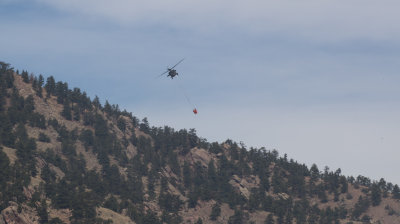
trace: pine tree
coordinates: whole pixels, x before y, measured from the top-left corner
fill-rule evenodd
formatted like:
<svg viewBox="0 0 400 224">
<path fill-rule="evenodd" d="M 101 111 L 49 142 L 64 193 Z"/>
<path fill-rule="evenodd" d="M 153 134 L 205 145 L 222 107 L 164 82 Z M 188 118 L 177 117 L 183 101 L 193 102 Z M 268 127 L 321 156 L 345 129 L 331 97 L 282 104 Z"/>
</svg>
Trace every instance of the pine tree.
<svg viewBox="0 0 400 224">
<path fill-rule="evenodd" d="M 74 198 L 70 195 L 74 192 L 69 189 L 69 185 L 67 183 L 63 178 L 58 185 L 57 183 L 56 193 L 56 197 L 51 201 L 54 202 L 54 206 L 61 209 L 68 208 L 70 207 L 72 198 Z"/>
<path fill-rule="evenodd" d="M 102 105 L 101 104 L 98 96 L 96 95 L 94 99 L 93 100 L 92 104 L 93 104 L 95 108 L 100 109 L 101 109 Z"/>
<path fill-rule="evenodd" d="M 229 217 L 228 224 L 240 224 L 244 223 L 244 216 L 243 211 L 239 210 L 235 210 L 235 212 L 233 216 Z"/>
<path fill-rule="evenodd" d="M 264 223 L 267 224 L 274 224 L 275 222 L 273 218 L 273 215 L 271 214 L 269 214 L 266 219 Z"/>
<path fill-rule="evenodd" d="M 47 78 L 47 81 L 45 87 L 47 93 L 46 97 L 49 98 L 50 96 L 55 94 L 55 86 L 56 86 L 54 77 L 52 76 L 51 76 Z"/>
<path fill-rule="evenodd" d="M 217 174 L 216 169 L 214 165 L 214 161 L 212 160 L 211 159 L 208 165 L 207 175 L 208 177 L 208 187 L 209 191 L 214 192 L 218 191 L 217 190 L 218 183 L 217 178 Z"/>
<path fill-rule="evenodd" d="M 2 73 L 6 73 L 10 68 L 10 64 L 0 61 L 0 76 Z"/>
<path fill-rule="evenodd" d="M 213 220 L 217 220 L 218 216 L 219 217 L 221 213 L 221 208 L 219 203 L 216 203 L 212 208 L 211 214 L 210 215 L 210 219 Z"/>
<path fill-rule="evenodd" d="M 382 198 L 381 197 L 381 190 L 378 184 L 377 183 L 373 183 L 371 187 L 371 198 L 372 206 L 378 206 L 381 202 Z"/>
<path fill-rule="evenodd" d="M 4 153 L 2 147 L 0 147 L 0 192 L 4 192 L 5 189 L 7 185 L 6 183 L 7 183 L 9 177 L 10 167 L 9 168 L 10 162 L 7 155 Z M 0 199 L 2 196 L 3 195 L 0 195 Z"/>
<path fill-rule="evenodd" d="M 22 75 L 23 80 L 25 83 L 29 83 L 29 76 L 27 71 L 22 71 L 21 77 Z"/>
<path fill-rule="evenodd" d="M 44 83 L 44 79 L 42 75 L 43 74 L 40 74 L 38 80 L 38 86 L 41 88 L 42 87 Z"/>
<path fill-rule="evenodd" d="M 400 199 L 400 189 L 398 185 L 396 183 L 393 188 L 392 195 L 393 193 L 393 198 L 396 199 Z"/>
<path fill-rule="evenodd" d="M 108 114 L 106 115 L 112 116 L 112 114 L 113 116 L 112 111 L 113 113 L 111 105 L 109 103 L 107 99 L 104 106 L 104 112 Z"/>
<path fill-rule="evenodd" d="M 184 185 L 186 188 L 190 188 L 192 182 L 191 171 L 191 170 L 188 163 L 186 162 L 188 161 L 185 161 L 183 167 L 183 177 Z"/>
<path fill-rule="evenodd" d="M 339 179 L 339 181 L 341 185 L 341 192 L 342 194 L 347 193 L 348 189 L 348 184 L 345 176 L 341 176 Z"/>
<path fill-rule="evenodd" d="M 40 206 L 37 209 L 39 218 L 39 222 L 42 223 L 48 223 L 49 219 L 47 209 L 47 205 L 46 200 L 43 199 L 41 202 Z"/>
<path fill-rule="evenodd" d="M 365 197 L 360 196 L 357 202 L 354 207 L 352 214 L 353 219 L 354 218 L 358 218 L 361 214 L 367 210 L 370 205 L 368 198 L 363 198 Z"/>
</svg>

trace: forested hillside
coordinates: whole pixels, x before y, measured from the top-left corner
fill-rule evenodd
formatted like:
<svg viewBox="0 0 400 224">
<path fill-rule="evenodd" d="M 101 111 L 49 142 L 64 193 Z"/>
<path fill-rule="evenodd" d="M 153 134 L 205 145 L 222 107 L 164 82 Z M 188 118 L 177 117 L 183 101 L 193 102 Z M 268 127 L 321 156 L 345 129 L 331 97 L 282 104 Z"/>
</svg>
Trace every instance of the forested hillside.
<svg viewBox="0 0 400 224">
<path fill-rule="evenodd" d="M 382 179 L 375 181 L 363 176 L 347 177 L 341 174 L 341 170 L 330 170 L 327 166 L 321 169 L 314 165 L 310 167 L 281 155 L 275 150 L 270 151 L 263 148 L 250 148 L 229 139 L 224 142 L 210 142 L 196 135 L 195 129 L 185 130 L 175 130 L 168 126 L 152 127 L 146 118 L 141 119 L 109 102 L 101 103 L 99 98 L 90 99 L 85 92 L 77 88 L 70 89 L 66 82 L 56 81 L 54 77 L 36 76 L 25 71 L 15 70 L 5 63 L 0 63 L 0 224 L 19 223 L 221 223 L 327 223 L 400 223 L 400 187 Z"/>
</svg>

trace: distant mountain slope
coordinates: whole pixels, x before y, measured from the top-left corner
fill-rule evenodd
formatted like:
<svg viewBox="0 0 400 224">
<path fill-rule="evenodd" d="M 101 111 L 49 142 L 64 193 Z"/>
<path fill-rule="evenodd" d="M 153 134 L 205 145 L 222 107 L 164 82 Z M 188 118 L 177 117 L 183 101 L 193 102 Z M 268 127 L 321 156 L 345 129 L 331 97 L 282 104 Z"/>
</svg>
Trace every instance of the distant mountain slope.
<svg viewBox="0 0 400 224">
<path fill-rule="evenodd" d="M 118 105 L 112 105 L 106 102 L 103 106 L 97 97 L 92 100 L 79 88 L 69 89 L 67 83 L 55 81 L 53 77 L 34 76 L 25 71 L 19 72 L 0 61 L 0 224 L 21 223 L 242 223 L 400 223 L 400 190 L 398 186 L 384 180 L 372 181 L 366 177 L 344 177 L 340 170 L 332 171 L 327 167 L 321 172 L 315 164 L 310 168 L 284 156 L 279 156 L 278 152 L 246 147 L 231 140 L 222 143 L 210 142 L 196 135 L 196 130 L 175 130 L 170 127 L 152 127 L 145 117 L 141 120 L 126 111 L 121 111 Z"/>
</svg>

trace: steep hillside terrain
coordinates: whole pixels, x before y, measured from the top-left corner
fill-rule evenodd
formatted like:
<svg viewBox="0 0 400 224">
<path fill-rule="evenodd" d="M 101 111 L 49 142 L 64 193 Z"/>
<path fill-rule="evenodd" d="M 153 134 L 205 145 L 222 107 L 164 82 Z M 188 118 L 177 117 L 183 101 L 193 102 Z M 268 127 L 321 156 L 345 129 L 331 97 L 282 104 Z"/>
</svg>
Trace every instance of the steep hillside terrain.
<svg viewBox="0 0 400 224">
<path fill-rule="evenodd" d="M 175 130 L 170 127 L 151 127 L 145 117 L 141 121 L 130 112 L 120 110 L 118 105 L 112 105 L 106 101 L 103 106 L 97 96 L 92 100 L 78 88 L 70 89 L 67 83 L 55 81 L 54 77 L 34 76 L 25 71 L 20 72 L 10 68 L 8 64 L 0 61 L 0 224 L 23 223 L 244 223 L 400 223 L 400 190 L 398 186 L 384 180 L 374 181 L 362 176 L 354 177 L 343 176 L 340 169 L 331 172 L 327 166 L 321 171 L 315 164 L 310 168 L 272 150 L 248 148 L 229 139 L 222 143 L 212 142 L 197 136 L 196 130 Z"/>
</svg>

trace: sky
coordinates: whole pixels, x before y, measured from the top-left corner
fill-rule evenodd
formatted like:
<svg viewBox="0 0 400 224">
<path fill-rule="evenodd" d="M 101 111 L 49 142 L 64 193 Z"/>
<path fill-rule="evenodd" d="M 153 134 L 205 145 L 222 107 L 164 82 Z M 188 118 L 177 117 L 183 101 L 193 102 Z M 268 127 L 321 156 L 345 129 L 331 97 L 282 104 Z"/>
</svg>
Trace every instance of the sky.
<svg viewBox="0 0 400 224">
<path fill-rule="evenodd" d="M 14 68 L 48 76 L 53 75 L 57 81 L 67 81 L 70 87 L 78 87 L 92 97 L 98 95 L 103 103 L 107 100 L 141 119 L 147 117 L 151 125 L 160 126 L 167 125 L 176 129 L 195 128 L 198 135 L 211 142 L 231 139 L 251 147 L 274 149 L 301 163 L 318 165 L 321 171 L 326 165 L 332 170 L 341 169 L 343 175 L 363 175 L 375 180 L 382 178 L 390 182 L 400 184 L 398 159 L 400 155 L 400 84 L 400 48 L 400 2 L 393 0 L 299 0 L 255 0 L 243 1 L 233 0 L 203 1 L 163 0 L 140 1 L 132 0 L 0 0 L 0 60 L 11 64 Z M 156 77 L 183 58 L 186 59 L 177 66 L 178 78 Z M 198 111 L 197 116 L 192 113 L 194 106 Z"/>
</svg>

